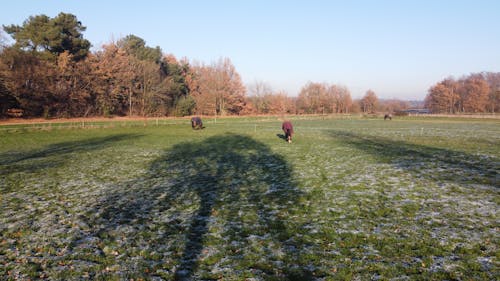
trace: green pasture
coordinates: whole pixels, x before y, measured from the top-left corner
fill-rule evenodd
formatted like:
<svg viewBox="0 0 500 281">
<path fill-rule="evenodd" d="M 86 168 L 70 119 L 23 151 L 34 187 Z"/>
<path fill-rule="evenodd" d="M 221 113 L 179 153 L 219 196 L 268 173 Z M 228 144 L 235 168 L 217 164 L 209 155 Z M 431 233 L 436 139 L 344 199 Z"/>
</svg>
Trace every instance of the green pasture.
<svg viewBox="0 0 500 281">
<path fill-rule="evenodd" d="M 290 145 L 282 139 L 281 121 L 274 117 L 242 118 L 204 119 L 205 130 L 192 131 L 188 119 L 153 119 L 131 123 L 122 122 L 54 123 L 0 126 L 0 280 L 273 280 L 494 280 L 500 277 L 500 175 L 500 119 L 396 118 L 391 121 L 354 117 L 291 117 L 296 133 Z"/>
</svg>

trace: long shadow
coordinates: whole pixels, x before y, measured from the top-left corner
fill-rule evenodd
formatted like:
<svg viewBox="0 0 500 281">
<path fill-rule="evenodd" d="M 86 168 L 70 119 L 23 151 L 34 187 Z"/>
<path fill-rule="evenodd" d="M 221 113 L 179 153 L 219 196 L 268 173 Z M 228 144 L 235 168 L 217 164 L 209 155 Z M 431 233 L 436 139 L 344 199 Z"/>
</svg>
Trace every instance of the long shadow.
<svg viewBox="0 0 500 281">
<path fill-rule="evenodd" d="M 282 134 L 277 134 L 277 137 L 285 141 L 287 141 L 286 136 Z"/>
<path fill-rule="evenodd" d="M 294 184 L 289 164 L 279 155 L 275 154 L 264 144 L 242 135 L 227 134 L 213 137 L 197 142 L 182 143 L 174 146 L 153 162 L 146 177 L 127 183 L 115 190 L 96 206 L 95 212 L 101 214 L 89 224 L 102 226 L 91 235 L 107 239 L 109 233 L 118 233 L 123 229 L 129 229 L 128 237 L 134 237 L 133 245 L 147 239 L 146 248 L 161 255 L 160 261 L 144 261 L 151 266 L 169 264 L 170 279 L 182 280 L 212 279 L 206 276 L 216 267 L 235 269 L 233 274 L 241 276 L 250 272 L 264 278 L 273 278 L 281 280 L 312 280 L 312 274 L 302 263 L 300 255 L 302 245 L 295 231 L 302 226 L 290 218 L 296 209 L 300 209 L 302 193 Z M 74 247 L 86 240 L 82 236 L 80 242 L 75 240 Z M 148 228 L 148 234 L 143 233 L 142 228 Z"/>
<path fill-rule="evenodd" d="M 376 156 L 379 161 L 386 163 L 391 164 L 410 172 L 418 177 L 430 179 L 437 182 L 452 182 L 462 184 L 475 184 L 486 185 L 499 188 L 499 178 L 500 162 L 498 158 L 494 157 L 484 157 L 454 150 L 427 146 L 408 143 L 403 141 L 397 141 L 382 137 L 368 136 L 345 131 L 331 131 L 331 137 L 338 139 L 350 146 Z"/>
<path fill-rule="evenodd" d="M 44 169 L 61 165 L 67 160 L 67 156 L 72 153 L 78 153 L 102 149 L 115 143 L 123 140 L 140 137 L 140 135 L 128 134 L 120 134 L 110 136 L 93 138 L 82 140 L 66 142 L 62 142 L 49 145 L 41 149 L 36 149 L 25 152 L 8 152 L 0 154 L 0 175 L 8 175 L 13 173 L 26 172 L 36 172 Z"/>
</svg>

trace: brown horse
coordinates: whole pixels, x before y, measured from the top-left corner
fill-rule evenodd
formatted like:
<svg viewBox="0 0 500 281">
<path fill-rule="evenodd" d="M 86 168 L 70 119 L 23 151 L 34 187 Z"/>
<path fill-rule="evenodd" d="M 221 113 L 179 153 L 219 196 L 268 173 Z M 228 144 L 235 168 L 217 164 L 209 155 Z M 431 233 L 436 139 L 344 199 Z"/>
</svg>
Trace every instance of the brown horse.
<svg viewBox="0 0 500 281">
<path fill-rule="evenodd" d="M 198 129 L 202 129 L 204 128 L 203 125 L 201 118 L 196 116 L 197 117 L 192 117 L 191 120 L 191 124 L 193 129 L 198 130 Z"/>
<path fill-rule="evenodd" d="M 386 119 L 392 120 L 392 114 L 385 114 L 384 116 L 384 120 L 388 120 Z"/>
</svg>

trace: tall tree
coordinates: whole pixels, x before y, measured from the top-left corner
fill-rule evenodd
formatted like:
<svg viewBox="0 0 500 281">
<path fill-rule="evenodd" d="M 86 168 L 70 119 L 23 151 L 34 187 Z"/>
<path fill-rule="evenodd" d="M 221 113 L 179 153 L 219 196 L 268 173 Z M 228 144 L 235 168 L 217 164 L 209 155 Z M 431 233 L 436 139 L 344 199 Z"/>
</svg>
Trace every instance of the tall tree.
<svg viewBox="0 0 500 281">
<path fill-rule="evenodd" d="M 370 89 L 366 93 L 363 97 L 360 102 L 361 104 L 361 108 L 364 114 L 365 113 L 371 113 L 375 112 L 378 103 L 378 99 L 374 91 Z"/>
<path fill-rule="evenodd" d="M 284 92 L 275 92 L 277 93 L 270 94 L 265 98 L 268 100 L 269 108 L 269 113 L 274 114 L 290 114 L 295 113 L 294 102 L 292 98 L 288 97 L 286 93 Z"/>
<path fill-rule="evenodd" d="M 54 77 L 52 77 L 52 82 L 49 86 L 49 92 L 55 97 L 55 101 L 50 107 L 51 111 L 49 116 L 62 117 L 71 117 L 86 116 L 92 112 L 95 96 L 92 85 L 95 81 L 92 77 L 92 70 L 87 60 L 81 60 L 76 63 L 68 52 L 61 53 L 57 60 L 57 65 L 54 70 Z"/>
<path fill-rule="evenodd" d="M 183 114 L 192 110 L 192 99 L 187 98 L 189 90 L 185 77 L 189 67 L 187 64 L 179 63 L 173 55 L 169 55 L 163 56 L 160 47 L 153 48 L 148 47 L 143 39 L 134 35 L 129 35 L 117 42 L 117 47 L 122 50 L 130 56 L 130 65 L 133 69 L 135 75 L 132 79 L 133 86 L 129 92 L 129 97 L 130 115 L 133 112 L 132 107 L 136 109 L 137 114 L 144 116 L 149 115 L 156 115 L 179 114 Z M 178 106 L 182 107 L 182 110 L 177 110 Z"/>
<path fill-rule="evenodd" d="M 133 35 L 128 35 L 122 39 L 117 42 L 118 47 L 122 48 L 129 54 L 135 57 L 140 60 L 145 61 L 150 61 L 158 63 L 160 62 L 162 56 L 162 52 L 160 47 L 158 46 L 154 48 L 146 46 L 146 42 L 141 38 L 137 36 Z"/>
<path fill-rule="evenodd" d="M 186 60 L 178 61 L 173 54 L 163 56 L 161 65 L 162 67 L 162 72 L 164 75 L 164 79 L 163 96 L 169 100 L 168 106 L 176 112 L 175 115 L 191 115 L 194 111 L 196 103 L 194 99 L 189 94 L 189 87 L 187 78 L 191 73 L 189 64 Z"/>
<path fill-rule="evenodd" d="M 331 100 L 332 101 L 328 104 L 331 104 L 332 113 L 347 113 L 349 112 L 351 107 L 352 107 L 352 99 L 350 93 L 350 92 L 347 87 L 338 85 L 331 85 L 328 89 L 328 95 Z"/>
<path fill-rule="evenodd" d="M 240 114 L 245 106 L 245 98 L 246 90 L 234 66 L 228 58 L 221 58 L 215 63 L 209 66 L 202 64 L 193 66 L 193 76 L 195 81 L 191 81 L 191 93 L 196 102 L 197 110 L 198 113 L 212 115 Z"/>
<path fill-rule="evenodd" d="M 265 114 L 270 113 L 269 95 L 272 95 L 272 89 L 270 85 L 262 81 L 256 81 L 248 86 L 249 94 L 248 101 L 252 104 L 252 108 L 256 113 L 261 114 Z"/>
<path fill-rule="evenodd" d="M 429 89 L 429 92 L 425 100 L 425 107 L 429 109 L 434 113 L 454 113 L 458 110 L 460 106 L 459 83 L 452 78 L 447 78 Z"/>
<path fill-rule="evenodd" d="M 325 109 L 328 111 L 329 106 L 325 102 L 327 99 L 327 85 L 321 83 L 317 83 L 309 82 L 302 88 L 298 96 L 297 101 L 297 110 L 301 113 L 314 114 L 321 113 L 325 113 Z"/>
<path fill-rule="evenodd" d="M 29 53 L 27 54 L 15 48 L 7 48 L 2 53 L 0 57 L 1 75 L 4 80 L 4 85 L 8 92 L 13 96 L 20 106 L 25 112 L 25 116 L 41 116 L 43 112 L 43 108 L 45 101 L 46 91 L 42 85 L 46 79 L 44 78 L 48 72 L 46 69 L 41 70 L 43 63 L 39 58 Z"/>
<path fill-rule="evenodd" d="M 134 80 L 136 76 L 135 69 L 132 61 L 132 57 L 113 43 L 102 46 L 102 49 L 89 56 L 89 61 L 92 66 L 94 78 L 93 87 L 96 94 L 95 105 L 96 112 L 101 115 L 108 116 L 115 114 L 122 115 L 131 114 L 133 101 L 132 96 L 135 89 Z"/>
<path fill-rule="evenodd" d="M 425 100 L 425 106 L 435 113 L 451 113 L 464 112 L 468 113 L 489 112 L 495 112 L 498 107 L 500 94 L 498 90 L 500 83 L 500 74 L 496 73 L 487 73 L 475 73 L 465 76 L 458 80 L 452 78 L 448 78 L 438 83 L 430 88 Z"/>
<path fill-rule="evenodd" d="M 45 15 L 32 16 L 24 22 L 22 26 L 16 25 L 3 26 L 5 31 L 17 42 L 13 45 L 17 48 L 41 54 L 51 58 L 56 59 L 61 53 L 68 52 L 74 60 L 80 60 L 86 57 L 91 45 L 89 41 L 83 38 L 83 33 L 87 28 L 81 24 L 73 14 L 61 13 L 53 19 Z"/>
<path fill-rule="evenodd" d="M 477 77 L 471 76 L 464 79 L 463 80 L 461 89 L 459 90 L 461 94 L 462 111 L 465 112 L 477 113 L 478 112 L 486 112 L 488 101 L 489 87 L 486 81 L 481 77 Z"/>
<path fill-rule="evenodd" d="M 308 82 L 301 90 L 296 101 L 296 108 L 299 113 L 312 113 L 314 114 L 319 113 L 323 114 L 336 113 L 346 113 L 351 111 L 352 105 L 352 101 L 350 93 L 347 87 L 339 85 L 330 85 L 326 83 L 318 83 Z"/>
<path fill-rule="evenodd" d="M 500 72 L 487 72 L 482 74 L 484 78 L 488 84 L 490 90 L 488 96 L 488 100 L 487 111 L 492 113 L 496 113 L 500 111 Z"/>
</svg>

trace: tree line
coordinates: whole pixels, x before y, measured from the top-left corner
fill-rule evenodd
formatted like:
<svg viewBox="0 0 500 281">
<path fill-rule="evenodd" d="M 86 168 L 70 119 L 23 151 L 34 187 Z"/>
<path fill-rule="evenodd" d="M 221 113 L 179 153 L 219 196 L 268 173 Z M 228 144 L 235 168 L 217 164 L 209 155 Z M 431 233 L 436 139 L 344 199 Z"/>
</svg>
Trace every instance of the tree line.
<svg viewBox="0 0 500 281">
<path fill-rule="evenodd" d="M 1 42 L 0 57 L 0 114 L 6 116 L 11 108 L 21 109 L 25 117 L 42 117 L 131 116 L 160 116 L 189 115 L 194 113 L 223 115 L 240 113 L 245 104 L 245 89 L 240 77 L 229 59 L 222 59 L 210 65 L 200 64 L 191 65 L 187 60 L 178 60 L 172 55 L 163 53 L 160 47 L 149 47 L 141 37 L 130 35 L 104 45 L 96 51 L 90 52 L 91 43 L 83 37 L 82 32 L 86 29 L 73 14 L 60 13 L 55 19 L 44 15 L 32 16 L 24 22 L 22 26 L 16 25 L 3 26 L 4 31 L 12 37 L 15 43 L 9 46 L 4 38 Z"/>
<path fill-rule="evenodd" d="M 222 58 L 209 64 L 189 61 L 185 58 L 179 60 L 173 54 L 165 54 L 160 47 L 149 47 L 141 37 L 129 35 L 104 45 L 94 51 L 90 51 L 91 43 L 82 36 L 86 28 L 73 14 L 61 13 L 53 18 L 43 15 L 31 16 L 20 25 L 3 25 L 3 31 L 12 37 L 14 43 L 8 45 L 6 37 L 0 37 L 0 117 L 11 116 L 14 109 L 25 117 L 61 118 L 99 116 L 183 116 L 196 114 L 207 115 L 277 114 L 311 114 L 392 112 L 405 109 L 411 106 L 409 102 L 397 100 L 379 100 L 374 91 L 368 90 L 363 98 L 353 100 L 348 87 L 333 84 L 310 82 L 303 86 L 297 97 L 291 97 L 282 91 L 275 91 L 265 83 L 257 82 L 246 87 L 230 59 Z M 448 110 L 449 103 L 444 103 L 430 91 L 427 99 L 429 106 L 441 105 Z M 456 104 L 460 110 L 471 110 L 468 99 Z M 453 89 L 458 93 L 464 90 Z M 497 111 L 497 107 L 488 110 Z M 449 86 L 449 81 L 443 84 Z"/>
<path fill-rule="evenodd" d="M 0 116 L 7 116 L 10 109 L 21 109 L 24 117 L 44 117 L 131 116 L 182 116 L 196 114 L 211 115 L 333 113 L 367 112 L 375 110 L 377 99 L 373 92 L 368 91 L 368 98 L 353 101 L 348 89 L 344 86 L 323 84 L 311 82 L 304 86 L 298 97 L 290 97 L 283 91 L 274 92 L 269 86 L 259 82 L 246 88 L 234 66 L 228 58 L 222 58 L 210 64 L 190 62 L 186 59 L 178 60 L 173 54 L 164 54 L 160 47 L 149 47 L 143 39 L 134 35 L 129 35 L 114 42 L 107 43 L 96 51 L 90 52 L 91 43 L 82 36 L 86 28 L 73 14 L 61 13 L 53 19 L 44 15 L 30 17 L 21 25 L 2 26 L 5 32 L 11 36 L 15 43 L 9 46 L 4 39 L 0 43 Z M 399 106 L 406 106 L 400 101 Z"/>
<path fill-rule="evenodd" d="M 402 111 L 415 105 L 410 102 L 394 99 L 379 99 L 374 91 L 369 89 L 361 99 L 353 99 L 348 88 L 342 85 L 325 83 L 309 82 L 301 89 L 297 97 L 289 97 L 283 92 L 273 93 L 270 87 L 261 82 L 257 82 L 249 86 L 249 90 L 251 94 L 249 98 L 250 104 L 249 110 L 257 114 L 331 114 L 364 113 L 369 114 L 379 112 L 391 112 Z"/>
<path fill-rule="evenodd" d="M 425 100 L 425 106 L 434 113 L 447 113 L 451 114 L 458 113 L 497 113 L 500 109 L 500 73 L 488 72 L 474 73 L 456 80 L 452 77 L 442 80 L 430 88 Z"/>
</svg>

